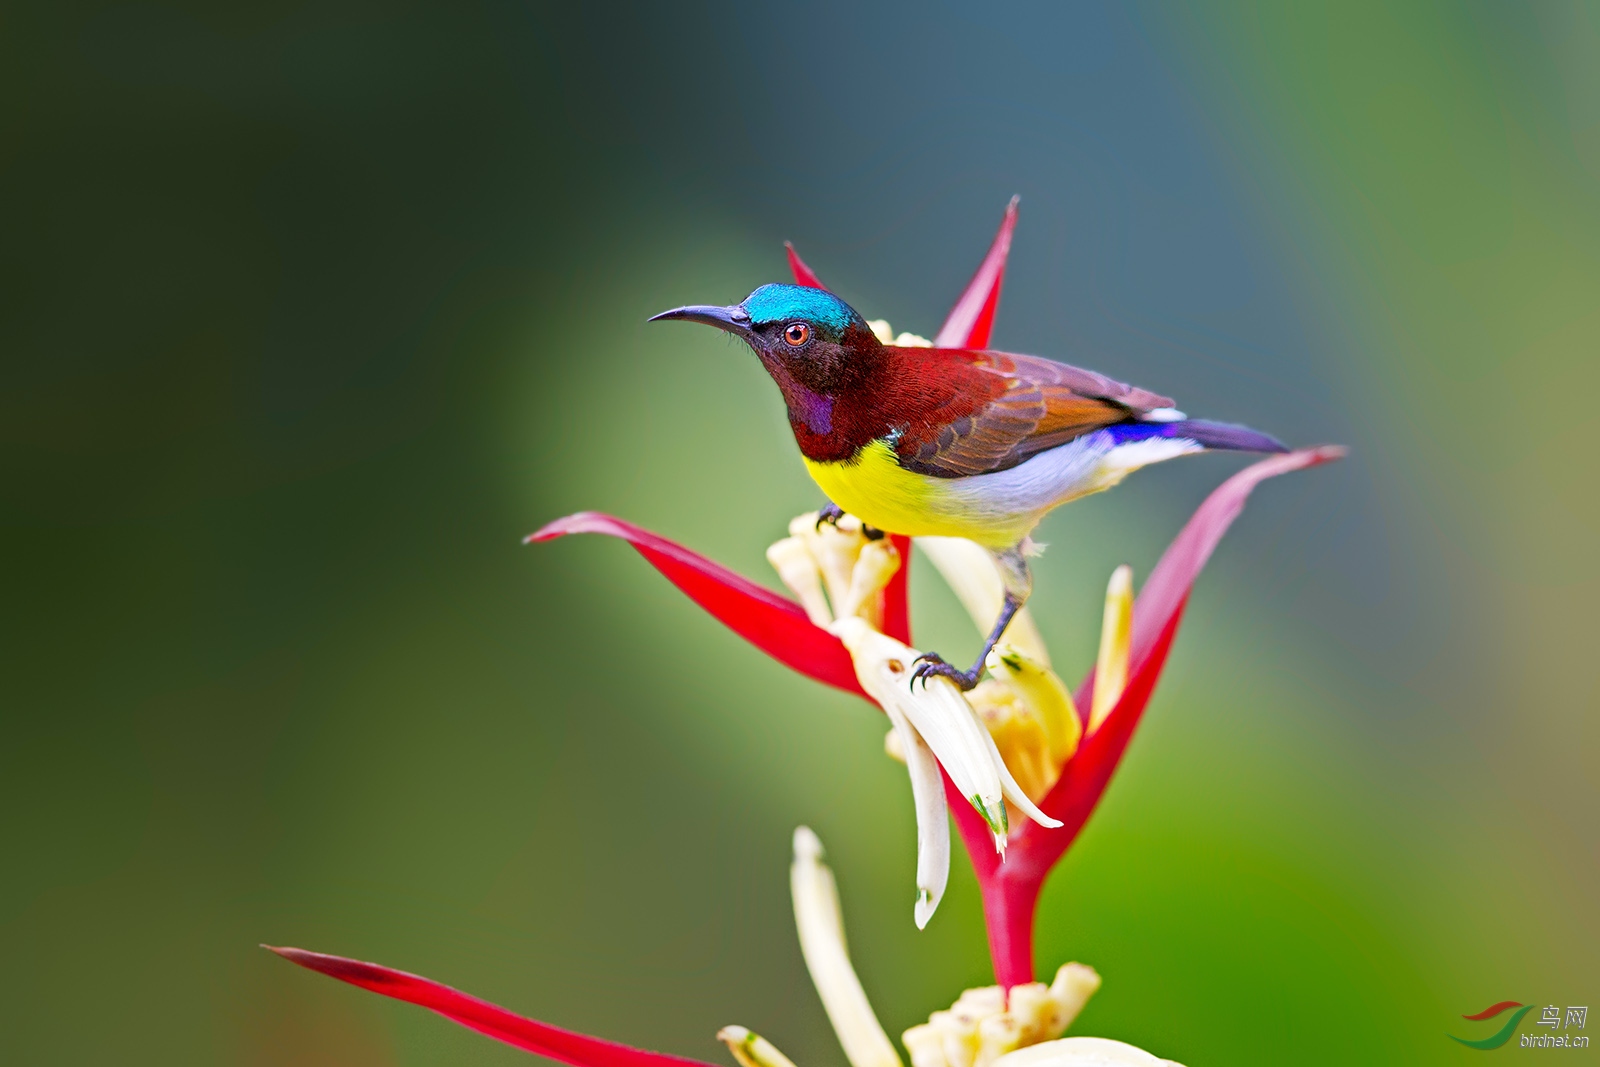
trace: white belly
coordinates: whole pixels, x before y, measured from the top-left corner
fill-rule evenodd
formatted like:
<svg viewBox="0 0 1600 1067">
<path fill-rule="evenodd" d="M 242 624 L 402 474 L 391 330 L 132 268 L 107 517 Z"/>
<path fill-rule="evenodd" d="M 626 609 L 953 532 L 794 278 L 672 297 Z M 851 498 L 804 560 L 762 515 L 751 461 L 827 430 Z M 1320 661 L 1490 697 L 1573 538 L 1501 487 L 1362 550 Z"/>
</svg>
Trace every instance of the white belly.
<svg viewBox="0 0 1600 1067">
<path fill-rule="evenodd" d="M 1000 472 L 948 480 L 941 504 L 961 513 L 985 515 L 984 526 L 1010 538 L 1006 545 L 1019 543 L 1049 511 L 1067 502 L 1116 486 L 1128 474 L 1144 465 L 1204 450 L 1193 441 L 1179 438 L 1158 438 L 1118 445 L 1110 433 L 1101 430 L 1041 453 L 1016 466 Z"/>
</svg>

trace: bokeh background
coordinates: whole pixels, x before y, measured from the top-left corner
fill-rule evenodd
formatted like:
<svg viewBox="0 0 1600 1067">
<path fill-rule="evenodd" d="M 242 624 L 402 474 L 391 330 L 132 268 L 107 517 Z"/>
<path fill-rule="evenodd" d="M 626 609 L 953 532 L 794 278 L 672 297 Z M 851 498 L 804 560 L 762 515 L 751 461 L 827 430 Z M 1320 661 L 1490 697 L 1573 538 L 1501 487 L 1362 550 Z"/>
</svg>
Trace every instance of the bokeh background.
<svg viewBox="0 0 1600 1067">
<path fill-rule="evenodd" d="M 1010 195 L 1023 200 L 995 344 L 1077 361 L 1299 443 L 1346 442 L 1348 461 L 1264 485 L 1199 583 L 1165 680 L 1113 788 L 1041 901 L 1040 968 L 1083 959 L 1106 977 L 1074 1031 L 1129 1039 L 1189 1064 L 1471 1063 L 1462 1015 L 1499 1000 L 1600 1006 L 1600 767 L 1596 728 L 1600 343 L 1600 13 L 1591 5 L 773 5 L 318 4 L 10 4 L 0 18 L 0 423 L 5 571 L 0 677 L 0 1059 L 12 1064 L 517 1064 L 524 1056 L 436 1018 L 295 969 L 255 945 L 291 943 L 414 969 L 552 1022 L 720 1063 L 719 1025 L 749 1024 L 806 1066 L 843 1062 L 801 965 L 786 892 L 789 832 L 811 824 L 831 849 L 858 970 L 892 1034 L 991 977 L 966 860 L 928 932 L 912 925 L 913 823 L 904 769 L 882 756 L 883 720 L 864 705 L 788 674 L 706 619 L 623 545 L 594 538 L 523 548 L 520 535 L 573 509 L 605 508 L 771 582 L 762 548 L 819 498 L 797 462 L 775 391 L 748 353 L 709 331 L 643 321 L 680 302 L 729 302 L 783 273 L 784 238 L 865 314 L 930 334 L 979 259 Z M 1066 674 L 1088 668 L 1106 573 L 1124 560 L 1143 576 L 1190 509 L 1241 460 L 1208 456 L 1154 469 L 1048 519 L 1034 605 Z M 951 598 L 920 565 L 913 592 L 920 642 L 965 657 L 977 644 Z"/>
</svg>

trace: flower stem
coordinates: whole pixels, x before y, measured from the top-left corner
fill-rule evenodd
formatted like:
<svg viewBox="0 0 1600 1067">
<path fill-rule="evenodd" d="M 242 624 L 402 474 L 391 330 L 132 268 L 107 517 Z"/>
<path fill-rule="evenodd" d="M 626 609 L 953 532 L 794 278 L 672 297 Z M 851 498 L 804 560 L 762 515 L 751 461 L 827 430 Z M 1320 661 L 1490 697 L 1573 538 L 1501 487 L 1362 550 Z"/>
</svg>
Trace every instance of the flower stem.
<svg viewBox="0 0 1600 1067">
<path fill-rule="evenodd" d="M 974 868 L 983 899 L 985 923 L 997 983 L 1006 988 L 1033 981 L 1032 927 L 1039 893 L 1051 866 L 1035 862 L 1028 855 L 1017 855 L 1014 848 L 1004 860 L 993 850 L 991 833 L 984 821 L 960 795 L 945 775 L 946 793 L 950 808 Z"/>
<path fill-rule="evenodd" d="M 1036 906 L 1043 880 L 1031 874 L 1013 875 L 1002 867 L 999 877 L 980 880 L 988 938 L 997 983 L 1008 989 L 1034 980 L 1032 933 Z"/>
</svg>

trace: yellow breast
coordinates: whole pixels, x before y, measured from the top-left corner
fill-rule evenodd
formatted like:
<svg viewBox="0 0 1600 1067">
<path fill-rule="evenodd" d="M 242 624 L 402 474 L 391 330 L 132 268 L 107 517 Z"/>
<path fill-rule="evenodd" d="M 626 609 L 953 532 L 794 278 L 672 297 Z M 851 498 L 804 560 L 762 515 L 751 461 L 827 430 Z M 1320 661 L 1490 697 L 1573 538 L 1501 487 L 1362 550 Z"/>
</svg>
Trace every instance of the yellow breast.
<svg viewBox="0 0 1600 1067">
<path fill-rule="evenodd" d="M 996 548 L 1016 544 L 1032 525 L 1030 520 L 1019 529 L 1016 516 L 1002 518 L 971 507 L 954 485 L 960 479 L 941 479 L 901 468 L 890 445 L 880 440 L 867 446 L 850 462 L 820 462 L 804 459 L 812 478 L 832 502 L 864 523 L 889 532 L 911 536 L 946 536 L 967 538 Z"/>
</svg>

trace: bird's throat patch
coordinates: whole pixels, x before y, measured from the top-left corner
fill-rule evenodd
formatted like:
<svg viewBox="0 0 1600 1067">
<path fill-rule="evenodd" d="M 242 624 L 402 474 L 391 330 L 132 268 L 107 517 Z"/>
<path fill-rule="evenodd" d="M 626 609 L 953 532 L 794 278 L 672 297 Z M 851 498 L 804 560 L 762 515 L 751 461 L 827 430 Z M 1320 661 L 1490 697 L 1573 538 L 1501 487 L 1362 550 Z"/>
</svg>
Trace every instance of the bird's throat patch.
<svg viewBox="0 0 1600 1067">
<path fill-rule="evenodd" d="M 834 400 L 811 391 L 802 386 L 796 386 L 799 414 L 808 429 L 815 435 L 827 435 L 832 433 Z"/>
</svg>

